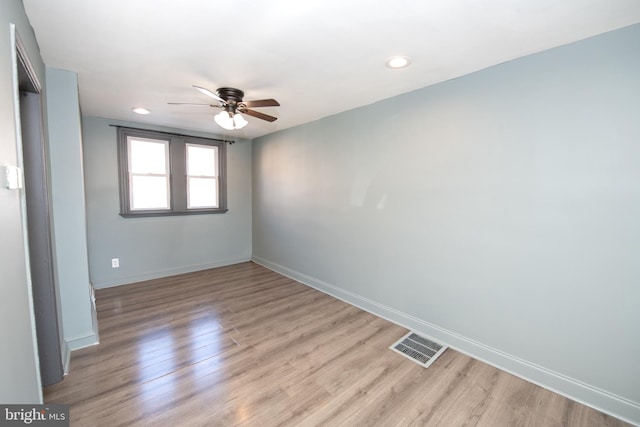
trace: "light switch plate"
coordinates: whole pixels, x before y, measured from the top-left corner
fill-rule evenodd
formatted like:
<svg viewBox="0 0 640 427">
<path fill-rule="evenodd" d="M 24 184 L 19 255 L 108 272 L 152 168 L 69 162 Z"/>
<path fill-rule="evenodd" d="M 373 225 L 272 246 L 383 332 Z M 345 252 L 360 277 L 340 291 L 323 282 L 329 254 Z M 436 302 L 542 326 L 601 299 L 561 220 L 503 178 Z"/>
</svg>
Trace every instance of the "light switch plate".
<svg viewBox="0 0 640 427">
<path fill-rule="evenodd" d="M 21 169 L 16 166 L 6 165 L 5 167 L 6 189 L 20 189 L 23 187 L 22 180 L 22 173 Z"/>
</svg>

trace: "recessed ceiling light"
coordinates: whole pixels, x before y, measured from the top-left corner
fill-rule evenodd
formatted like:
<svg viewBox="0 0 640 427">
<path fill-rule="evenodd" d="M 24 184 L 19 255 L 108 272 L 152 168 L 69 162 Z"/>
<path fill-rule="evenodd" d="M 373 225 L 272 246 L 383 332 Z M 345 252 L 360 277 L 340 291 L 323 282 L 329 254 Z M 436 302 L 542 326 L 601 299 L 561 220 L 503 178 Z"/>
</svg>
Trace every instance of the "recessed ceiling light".
<svg viewBox="0 0 640 427">
<path fill-rule="evenodd" d="M 410 65 L 411 61 L 409 57 L 403 56 L 391 56 L 385 63 L 387 67 L 395 69 L 404 68 Z"/>
<path fill-rule="evenodd" d="M 143 107 L 136 107 L 132 108 L 132 111 L 138 114 L 147 115 L 145 114 L 150 114 L 150 110 L 147 109 Z"/>
</svg>

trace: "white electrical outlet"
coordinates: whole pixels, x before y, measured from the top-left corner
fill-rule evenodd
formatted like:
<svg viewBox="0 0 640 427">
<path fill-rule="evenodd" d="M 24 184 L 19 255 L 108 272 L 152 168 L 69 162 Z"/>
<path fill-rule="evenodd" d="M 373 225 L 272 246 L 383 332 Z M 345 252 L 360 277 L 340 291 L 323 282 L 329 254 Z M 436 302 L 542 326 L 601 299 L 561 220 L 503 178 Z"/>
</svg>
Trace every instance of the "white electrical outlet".
<svg viewBox="0 0 640 427">
<path fill-rule="evenodd" d="M 114 258 L 111 260 L 112 266 L 112 268 L 119 268 L 119 258 Z"/>
</svg>

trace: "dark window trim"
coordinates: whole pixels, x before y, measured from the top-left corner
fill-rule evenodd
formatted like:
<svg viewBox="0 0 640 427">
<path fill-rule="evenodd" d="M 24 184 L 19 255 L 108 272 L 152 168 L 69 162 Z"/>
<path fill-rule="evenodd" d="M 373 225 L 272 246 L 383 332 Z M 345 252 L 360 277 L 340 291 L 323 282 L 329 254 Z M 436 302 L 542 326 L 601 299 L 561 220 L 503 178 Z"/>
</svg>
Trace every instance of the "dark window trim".
<svg viewBox="0 0 640 427">
<path fill-rule="evenodd" d="M 117 128 L 118 165 L 119 175 L 120 209 L 120 216 L 127 218 L 214 214 L 227 213 L 226 141 L 225 140 L 151 130 L 111 125 Z M 170 181 L 170 208 L 166 210 L 131 210 L 130 203 L 127 140 L 128 136 L 168 141 L 169 145 Z M 186 173 L 185 148 L 187 143 L 193 144 L 214 146 L 218 147 L 219 165 L 218 187 L 219 208 L 186 209 Z"/>
</svg>

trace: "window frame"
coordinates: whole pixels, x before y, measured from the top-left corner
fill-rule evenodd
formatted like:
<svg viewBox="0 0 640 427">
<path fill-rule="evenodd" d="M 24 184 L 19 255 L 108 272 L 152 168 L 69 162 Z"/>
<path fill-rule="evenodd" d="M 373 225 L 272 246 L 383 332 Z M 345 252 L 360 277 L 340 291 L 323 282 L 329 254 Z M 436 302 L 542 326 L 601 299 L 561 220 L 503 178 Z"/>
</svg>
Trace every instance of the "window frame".
<svg viewBox="0 0 640 427">
<path fill-rule="evenodd" d="M 218 169 L 219 165 L 219 159 L 220 151 L 215 147 L 208 145 L 206 146 L 202 144 L 194 144 L 190 142 L 185 142 L 185 155 L 186 165 L 185 169 L 186 173 L 186 197 L 187 209 L 191 210 L 198 209 L 215 208 L 210 206 L 190 207 L 190 199 L 192 187 L 191 179 L 200 179 L 213 180 L 215 183 L 217 200 L 219 206 L 219 185 L 220 173 Z M 213 169 L 214 175 L 198 175 L 190 173 L 189 166 L 189 147 L 194 147 L 198 148 L 203 147 L 207 149 L 216 148 L 214 156 L 216 160 Z"/>
<path fill-rule="evenodd" d="M 133 180 L 137 176 L 160 176 L 166 178 L 166 207 L 158 207 L 156 210 L 165 212 L 171 209 L 171 205 L 170 158 L 170 152 L 169 147 L 170 141 L 167 139 L 157 139 L 143 138 L 139 136 L 127 136 L 126 137 L 127 151 L 130 152 L 132 139 L 135 139 L 139 141 L 146 141 L 154 143 L 163 143 L 164 159 L 164 174 L 148 173 L 139 173 L 131 170 L 133 158 L 131 157 L 130 153 L 127 154 L 127 174 L 128 184 L 127 188 L 129 193 L 128 202 L 129 200 L 129 207 L 132 212 L 148 211 L 152 209 L 138 208 L 131 207 L 132 201 L 131 197 L 134 186 Z"/>
<path fill-rule="evenodd" d="M 222 140 L 158 131 L 117 126 L 118 167 L 119 175 L 120 216 L 127 218 L 211 214 L 227 213 L 226 143 Z M 131 209 L 131 189 L 130 185 L 128 141 L 129 137 L 149 139 L 168 142 L 169 182 L 169 209 Z M 186 152 L 187 144 L 217 147 L 217 160 L 218 208 L 187 208 L 187 175 Z"/>
</svg>

